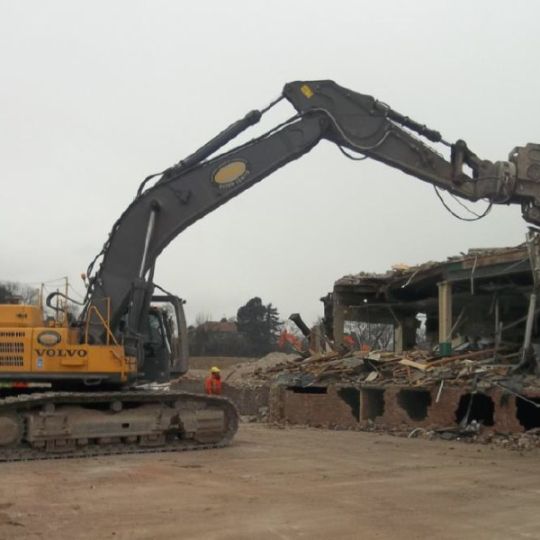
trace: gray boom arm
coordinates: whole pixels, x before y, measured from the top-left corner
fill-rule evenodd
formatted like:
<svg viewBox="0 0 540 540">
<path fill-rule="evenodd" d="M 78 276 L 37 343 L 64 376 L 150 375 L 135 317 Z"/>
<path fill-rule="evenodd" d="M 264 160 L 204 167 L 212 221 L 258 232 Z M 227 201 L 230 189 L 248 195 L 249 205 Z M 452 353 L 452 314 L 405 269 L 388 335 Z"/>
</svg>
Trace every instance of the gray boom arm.
<svg viewBox="0 0 540 540">
<path fill-rule="evenodd" d="M 211 159 L 210 155 L 261 118 L 261 112 L 253 111 L 221 133 L 179 164 L 167 170 L 157 184 L 145 191 L 141 191 L 116 223 L 102 253 L 103 257 L 98 272 L 91 277 L 87 298 L 87 307 L 92 303 L 106 315 L 104 298 L 110 298 L 110 317 L 112 330 L 118 331 L 121 319 L 127 313 L 125 335 L 132 335 L 136 344 L 152 291 L 153 271 L 156 259 L 166 246 L 185 228 L 289 162 L 307 153 L 323 138 L 399 169 L 404 172 L 471 201 L 485 199 L 498 204 L 521 203 L 525 220 L 540 226 L 540 145 L 529 144 L 512 152 L 508 161 L 494 163 L 481 160 L 471 152 L 462 140 L 451 145 L 452 153 L 450 162 L 414 135 L 412 131 L 433 142 L 444 142 L 440 134 L 402 115 L 370 96 L 359 94 L 341 87 L 331 81 L 297 82 L 285 85 L 282 95 L 297 109 L 298 115 L 273 131 L 237 148 Z M 102 329 L 95 328 L 91 333 L 97 342 L 103 339 Z M 463 164 L 471 168 L 472 176 L 463 173 Z"/>
<path fill-rule="evenodd" d="M 88 299 L 106 315 L 105 306 L 100 300 L 108 297 L 110 301 L 110 313 L 111 327 L 116 330 L 122 316 L 128 308 L 130 332 L 137 332 L 151 293 L 148 287 L 149 280 L 144 279 L 148 271 L 152 271 L 156 259 L 162 251 L 182 230 L 284 165 L 308 152 L 320 139 L 326 122 L 318 116 L 306 115 L 272 134 L 211 160 L 193 166 L 186 171 L 184 166 L 174 167 L 168 170 L 156 185 L 139 195 L 126 210 L 115 226 L 106 245 L 99 271 L 91 280 Z M 95 339 L 100 342 L 102 329 L 97 328 Z"/>
</svg>

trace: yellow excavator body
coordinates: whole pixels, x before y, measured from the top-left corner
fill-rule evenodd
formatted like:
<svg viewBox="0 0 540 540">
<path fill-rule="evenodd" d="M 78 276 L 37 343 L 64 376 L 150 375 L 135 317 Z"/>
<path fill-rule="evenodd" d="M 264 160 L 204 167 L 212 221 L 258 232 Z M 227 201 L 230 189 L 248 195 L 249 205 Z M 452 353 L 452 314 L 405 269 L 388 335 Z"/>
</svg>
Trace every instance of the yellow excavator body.
<svg viewBox="0 0 540 540">
<path fill-rule="evenodd" d="M 21 304 L 0 304 L 0 434 L 0 461 L 40 459 L 61 455 L 81 457 L 121 453 L 135 453 L 153 451 L 174 451 L 224 446 L 230 442 L 238 427 L 238 414 L 233 404 L 224 398 L 160 389 L 132 388 L 138 377 L 137 359 L 126 354 L 126 349 L 113 336 L 106 320 L 92 321 L 92 313 L 81 323 L 69 326 L 67 312 L 55 320 L 46 318 L 41 306 Z M 93 344 L 89 329 L 91 324 L 100 324 L 105 331 L 104 344 Z"/>
<path fill-rule="evenodd" d="M 93 381 L 104 380 L 115 383 L 126 383 L 136 377 L 137 367 L 135 358 L 124 355 L 124 347 L 118 344 L 92 344 L 81 342 L 79 329 L 52 322 L 48 325 L 39 306 L 20 304 L 0 305 L 0 379 L 11 379 L 15 378 L 19 381 L 60 380 Z"/>
</svg>

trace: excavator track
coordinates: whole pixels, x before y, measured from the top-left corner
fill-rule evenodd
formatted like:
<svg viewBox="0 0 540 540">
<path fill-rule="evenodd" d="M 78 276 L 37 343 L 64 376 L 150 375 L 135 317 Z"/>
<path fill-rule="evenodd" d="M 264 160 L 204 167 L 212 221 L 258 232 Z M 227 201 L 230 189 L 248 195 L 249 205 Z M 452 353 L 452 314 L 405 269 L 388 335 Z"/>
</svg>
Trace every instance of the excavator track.
<svg viewBox="0 0 540 540">
<path fill-rule="evenodd" d="M 36 393 L 0 399 L 0 462 L 93 457 L 111 455 L 184 451 L 225 447 L 230 444 L 238 428 L 238 413 L 233 403 L 226 398 L 177 391 L 133 390 L 106 392 L 56 392 Z"/>
</svg>

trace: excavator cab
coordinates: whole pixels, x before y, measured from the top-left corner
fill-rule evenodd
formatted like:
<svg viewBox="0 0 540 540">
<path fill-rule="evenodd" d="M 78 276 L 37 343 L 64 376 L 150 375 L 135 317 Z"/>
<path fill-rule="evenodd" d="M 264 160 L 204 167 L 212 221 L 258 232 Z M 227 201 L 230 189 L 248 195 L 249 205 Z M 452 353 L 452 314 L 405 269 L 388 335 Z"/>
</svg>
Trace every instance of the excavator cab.
<svg viewBox="0 0 540 540">
<path fill-rule="evenodd" d="M 146 329 L 146 338 L 144 342 L 144 362 L 142 367 L 139 371 L 138 378 L 141 382 L 156 382 L 160 383 L 169 381 L 172 375 L 180 376 L 188 370 L 188 355 L 187 330 L 183 306 L 185 301 L 174 295 L 154 295 L 148 314 Z"/>
</svg>

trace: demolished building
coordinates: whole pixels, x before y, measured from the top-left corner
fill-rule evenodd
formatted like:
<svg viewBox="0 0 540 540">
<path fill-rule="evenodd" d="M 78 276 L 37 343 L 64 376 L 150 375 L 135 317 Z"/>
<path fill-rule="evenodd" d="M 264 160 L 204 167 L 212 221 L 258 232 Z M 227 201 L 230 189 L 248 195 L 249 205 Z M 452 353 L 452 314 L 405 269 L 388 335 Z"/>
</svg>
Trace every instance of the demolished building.
<svg viewBox="0 0 540 540">
<path fill-rule="evenodd" d="M 313 358 L 300 369 L 289 370 L 291 376 L 281 375 L 281 385 L 274 389 L 274 417 L 288 422 L 351 428 L 358 427 L 449 429 L 482 428 L 497 432 L 522 432 L 540 427 L 540 380 L 535 374 L 534 351 L 540 350 L 540 330 L 538 326 L 538 311 L 530 308 L 534 282 L 528 245 L 513 248 L 475 249 L 442 262 L 430 262 L 412 267 L 400 265 L 383 274 L 362 273 L 343 277 L 335 282 L 333 291 L 324 298 L 326 328 L 337 349 L 342 344 L 347 321 L 392 325 L 394 332 L 394 350 L 390 352 L 358 352 L 321 362 L 321 358 Z M 424 351 L 417 349 L 418 326 L 424 325 Z M 527 321 L 531 327 L 527 355 L 522 352 Z"/>
<path fill-rule="evenodd" d="M 332 292 L 323 298 L 327 346 L 301 355 L 278 355 L 236 368 L 224 381 L 224 390 L 239 407 L 241 414 L 253 415 L 264 409 L 264 416 L 274 422 L 340 429 L 368 429 L 406 433 L 425 432 L 468 437 L 490 437 L 501 434 L 519 437 L 525 432 L 534 438 L 533 446 L 540 446 L 540 380 L 535 352 L 540 351 L 540 309 L 536 309 L 534 277 L 531 246 L 524 245 L 511 248 L 475 249 L 441 262 L 431 262 L 412 267 L 400 265 L 385 273 L 348 275 L 336 281 Z M 352 347 L 343 337 L 350 321 L 390 325 L 394 333 L 393 350 L 375 350 L 363 347 Z"/>
<path fill-rule="evenodd" d="M 444 354 L 467 339 L 492 344 L 504 341 L 521 342 L 533 283 L 531 268 L 527 247 L 524 245 L 512 248 L 484 249 L 472 249 L 466 254 L 449 258 L 443 262 L 431 262 L 411 267 L 398 266 L 384 274 L 371 274 L 363 273 L 346 276 L 336 281 L 333 291 L 323 299 L 329 334 L 337 344 L 343 342 L 344 326 L 346 320 L 391 324 L 395 330 L 395 352 L 415 348 L 419 314 L 424 317 L 427 342 L 433 346 L 438 344 Z"/>
</svg>

